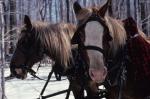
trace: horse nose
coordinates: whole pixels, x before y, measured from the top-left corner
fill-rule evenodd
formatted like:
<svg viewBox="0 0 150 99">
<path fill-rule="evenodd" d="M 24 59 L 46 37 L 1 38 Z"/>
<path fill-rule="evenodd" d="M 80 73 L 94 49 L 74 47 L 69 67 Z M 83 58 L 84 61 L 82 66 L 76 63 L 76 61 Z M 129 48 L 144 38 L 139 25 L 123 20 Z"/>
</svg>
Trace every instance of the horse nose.
<svg viewBox="0 0 150 99">
<path fill-rule="evenodd" d="M 15 78 L 21 79 L 22 77 L 20 75 L 19 76 L 15 70 L 11 70 L 10 78 L 11 77 L 17 77 Z"/>
<path fill-rule="evenodd" d="M 21 68 L 16 68 L 15 71 L 17 74 L 22 74 L 23 72 Z"/>
<path fill-rule="evenodd" d="M 105 79 L 107 75 L 107 69 L 108 68 L 104 67 L 100 69 L 90 68 L 89 70 L 89 74 L 92 80 L 98 83 L 102 83 Z"/>
<path fill-rule="evenodd" d="M 24 79 L 25 77 L 22 69 L 20 68 L 16 68 L 15 71 L 17 76 L 16 77 L 20 79 Z"/>
</svg>

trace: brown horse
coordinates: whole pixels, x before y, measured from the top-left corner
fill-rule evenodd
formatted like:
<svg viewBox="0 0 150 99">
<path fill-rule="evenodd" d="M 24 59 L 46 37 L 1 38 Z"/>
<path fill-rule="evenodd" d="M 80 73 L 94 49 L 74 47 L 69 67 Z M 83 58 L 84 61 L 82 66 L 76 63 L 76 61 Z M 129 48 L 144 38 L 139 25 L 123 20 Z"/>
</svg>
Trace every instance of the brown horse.
<svg viewBox="0 0 150 99">
<path fill-rule="evenodd" d="M 81 45 L 81 48 L 86 47 L 82 50 L 86 53 L 88 58 L 85 59 L 89 62 L 89 67 L 92 68 L 96 68 L 98 71 L 98 68 L 103 68 L 101 67 L 107 66 L 108 71 L 108 75 L 106 79 L 104 84 L 106 88 L 108 91 L 108 99 L 117 99 L 115 98 L 122 99 L 143 99 L 146 97 L 143 97 L 139 94 L 137 94 L 134 88 L 134 85 L 136 85 L 136 81 L 134 80 L 135 76 L 134 78 L 135 69 L 133 65 L 127 61 L 126 60 L 126 47 L 125 49 L 127 38 L 126 30 L 125 30 L 123 22 L 120 20 L 112 19 L 114 18 L 105 15 L 106 12 L 110 2 L 110 0 L 108 0 L 106 4 L 104 5 L 99 9 L 92 8 L 90 9 L 83 8 L 76 2 L 75 1 L 74 8 L 78 23 L 77 30 L 72 39 L 72 43 Z M 103 77 L 102 73 L 98 73 L 91 71 L 90 74 L 96 82 L 102 81 L 104 77 Z M 86 49 L 87 45 L 88 47 L 89 45 L 93 47 L 92 50 Z M 140 34 L 141 35 L 146 39 L 144 33 L 139 30 Z M 123 77 L 128 79 L 125 80 L 121 78 L 123 78 Z M 99 72 L 103 72 L 100 69 Z M 102 49 L 104 53 L 101 52 Z M 127 70 L 127 73 L 124 71 Z M 121 82 L 121 86 L 120 88 L 120 84 Z M 122 82 L 123 80 L 124 84 Z"/>
<path fill-rule="evenodd" d="M 85 68 L 82 72 L 82 66 L 76 66 L 80 68 L 78 69 L 71 69 L 73 68 L 77 68 L 72 66 L 72 58 L 73 58 L 71 50 L 72 50 L 72 47 L 70 42 L 76 28 L 74 25 L 70 24 L 61 23 L 55 24 L 50 24 L 43 22 L 33 22 L 31 23 L 29 16 L 25 16 L 24 21 L 24 26 L 21 28 L 20 35 L 15 51 L 11 60 L 10 67 L 11 75 L 16 76 L 16 77 L 21 79 L 25 79 L 28 73 L 27 68 L 32 68 L 34 64 L 42 59 L 43 59 L 44 54 L 45 55 L 49 56 L 52 60 L 54 60 L 56 64 L 54 66 L 54 68 L 60 72 L 62 74 L 66 74 L 72 86 L 71 85 L 71 90 L 72 90 L 75 97 L 75 99 L 84 99 L 84 90 L 88 91 L 87 92 L 87 97 L 89 97 L 89 99 L 97 99 L 98 95 L 98 89 L 97 84 L 93 81 L 92 81 L 88 75 L 88 70 L 85 71 Z"/>
</svg>

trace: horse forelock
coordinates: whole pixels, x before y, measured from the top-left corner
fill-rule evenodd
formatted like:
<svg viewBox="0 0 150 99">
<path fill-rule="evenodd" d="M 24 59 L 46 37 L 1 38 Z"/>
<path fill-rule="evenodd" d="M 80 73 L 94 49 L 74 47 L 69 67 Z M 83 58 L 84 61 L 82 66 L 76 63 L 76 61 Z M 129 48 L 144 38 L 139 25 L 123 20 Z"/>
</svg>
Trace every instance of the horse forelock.
<svg viewBox="0 0 150 99">
<path fill-rule="evenodd" d="M 87 21 L 90 16 L 91 16 L 93 11 L 91 10 L 93 9 L 81 8 L 83 9 L 79 11 L 77 15 L 76 13 L 77 22 L 78 21 L 80 26 L 81 25 L 84 23 L 86 22 L 84 21 Z"/>
<path fill-rule="evenodd" d="M 108 25 L 109 32 L 112 38 L 112 41 L 109 42 L 110 46 L 109 53 L 111 53 L 112 56 L 115 56 L 117 52 L 120 48 L 123 48 L 126 43 L 126 41 L 127 37 L 126 32 L 123 25 L 122 21 L 115 19 L 114 19 L 110 17 L 106 16 L 105 18 L 106 22 L 107 27 Z"/>
<path fill-rule="evenodd" d="M 71 47 L 70 40 L 72 37 L 75 30 L 75 26 L 71 24 L 61 23 L 54 24 L 50 24 L 45 22 L 36 22 L 32 23 L 32 26 L 34 30 L 34 35 L 32 35 L 36 37 L 33 37 L 37 39 L 35 40 L 40 42 L 37 43 L 41 44 L 41 47 L 44 47 L 48 53 L 50 57 L 50 58 L 54 59 L 54 61 L 60 62 L 62 65 L 67 66 L 67 64 L 70 60 L 71 54 Z"/>
</svg>

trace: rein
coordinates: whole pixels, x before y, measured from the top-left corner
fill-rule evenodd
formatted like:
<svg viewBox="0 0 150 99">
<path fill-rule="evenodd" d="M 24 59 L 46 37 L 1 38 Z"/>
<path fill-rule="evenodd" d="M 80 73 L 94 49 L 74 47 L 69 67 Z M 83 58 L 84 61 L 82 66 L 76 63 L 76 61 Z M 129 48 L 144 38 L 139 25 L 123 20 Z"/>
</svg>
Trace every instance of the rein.
<svg viewBox="0 0 150 99">
<path fill-rule="evenodd" d="M 36 78 L 40 80 L 42 80 L 46 81 L 46 80 L 41 78 L 37 76 L 35 71 L 27 66 L 26 65 L 22 65 L 20 66 L 15 66 L 15 68 L 22 69 L 23 70 L 27 70 L 25 71 L 29 72 L 29 74 Z M 20 76 L 16 74 L 14 74 L 17 76 Z"/>
</svg>

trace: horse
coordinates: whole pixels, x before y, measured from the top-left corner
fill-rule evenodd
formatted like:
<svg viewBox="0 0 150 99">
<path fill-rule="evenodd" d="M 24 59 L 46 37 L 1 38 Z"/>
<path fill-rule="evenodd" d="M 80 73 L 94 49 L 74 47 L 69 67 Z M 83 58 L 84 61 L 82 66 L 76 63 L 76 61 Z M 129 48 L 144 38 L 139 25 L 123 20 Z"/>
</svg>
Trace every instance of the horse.
<svg viewBox="0 0 150 99">
<path fill-rule="evenodd" d="M 122 20 L 118 20 L 106 15 L 106 13 L 110 3 L 110 0 L 108 0 L 102 7 L 98 9 L 96 8 L 82 8 L 78 2 L 74 2 L 74 8 L 76 16 L 78 22 L 77 29 L 71 41 L 73 45 L 74 44 L 78 44 L 87 57 L 86 60 L 88 62 L 89 68 L 93 68 L 99 70 L 96 68 L 102 68 L 107 67 L 108 73 L 106 78 L 103 84 L 106 88 L 108 92 L 108 94 L 107 99 L 117 99 L 115 98 L 122 99 L 144 99 L 145 97 L 146 96 L 141 96 L 141 94 L 137 94 L 134 87 L 136 85 L 135 74 L 136 66 L 132 66 L 132 62 L 129 61 L 127 54 L 128 54 L 126 50 L 127 39 L 127 34 L 125 29 Z M 105 75 L 101 75 L 105 72 L 99 71 L 103 73 L 99 74 L 93 71 L 95 70 L 89 72 L 95 82 L 99 82 L 98 83 L 103 81 L 105 77 Z M 139 29 L 140 30 L 138 30 L 141 36 L 147 41 L 148 41 L 144 33 Z M 90 50 L 89 48 L 90 45 Z"/>
<path fill-rule="evenodd" d="M 98 97 L 97 83 L 96 83 L 89 78 L 87 71 L 88 73 L 88 68 L 85 69 L 80 62 L 78 63 L 82 66 L 72 66 L 74 65 L 73 58 L 73 51 L 77 48 L 71 45 L 71 40 L 74 33 L 75 33 L 76 27 L 75 25 L 67 23 L 61 23 L 51 24 L 44 22 L 36 21 L 38 22 L 31 22 L 30 18 L 26 15 L 24 19 L 24 25 L 21 29 L 19 38 L 14 52 L 10 63 L 10 69 L 11 75 L 16 77 L 20 79 L 24 79 L 27 77 L 27 73 L 28 73 L 35 63 L 43 59 L 44 56 L 46 55 L 55 62 L 54 69 L 58 71 L 56 72 L 66 76 L 67 76 L 68 79 L 71 85 L 71 89 L 73 92 L 75 99 L 83 99 L 85 98 L 84 94 L 84 90 L 86 90 L 88 99 L 98 99 L 94 97 Z M 78 69 L 73 69 L 76 68 Z"/>
</svg>

